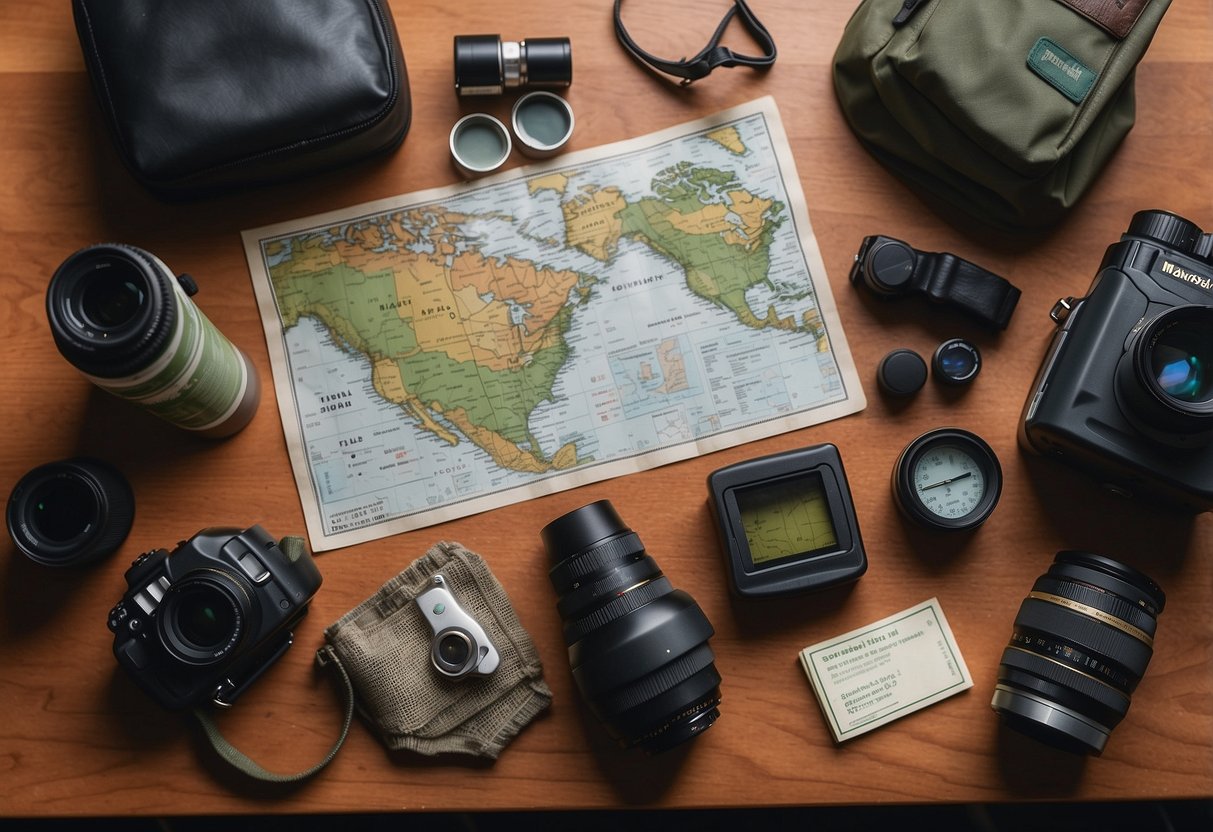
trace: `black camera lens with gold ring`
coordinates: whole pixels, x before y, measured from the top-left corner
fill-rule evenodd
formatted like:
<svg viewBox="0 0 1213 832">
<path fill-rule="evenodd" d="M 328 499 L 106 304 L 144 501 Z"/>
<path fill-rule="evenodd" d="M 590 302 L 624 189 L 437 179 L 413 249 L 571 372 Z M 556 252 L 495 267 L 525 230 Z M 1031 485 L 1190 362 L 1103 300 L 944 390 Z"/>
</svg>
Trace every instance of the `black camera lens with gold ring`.
<svg viewBox="0 0 1213 832">
<path fill-rule="evenodd" d="M 1000 464 L 992 448 L 976 434 L 957 428 L 941 428 L 922 434 L 905 448 L 895 464 L 892 476 L 892 489 L 895 503 L 905 517 L 926 528 L 939 531 L 964 531 L 974 529 L 986 521 L 996 506 L 1001 494 L 1003 478 Z"/>
</svg>

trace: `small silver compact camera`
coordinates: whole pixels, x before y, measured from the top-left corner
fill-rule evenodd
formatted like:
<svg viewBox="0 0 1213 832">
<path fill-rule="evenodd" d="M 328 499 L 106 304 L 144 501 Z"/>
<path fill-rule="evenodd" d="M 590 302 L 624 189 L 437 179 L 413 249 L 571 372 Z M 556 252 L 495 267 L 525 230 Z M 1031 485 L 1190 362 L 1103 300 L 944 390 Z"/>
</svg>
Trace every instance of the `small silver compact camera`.
<svg viewBox="0 0 1213 832">
<path fill-rule="evenodd" d="M 431 660 L 437 670 L 448 677 L 459 678 L 469 675 L 488 676 L 496 670 L 500 662 L 500 655 L 479 623 L 458 604 L 445 577 L 440 572 L 430 577 L 430 587 L 416 598 L 415 602 L 434 633 L 431 648 Z"/>
</svg>

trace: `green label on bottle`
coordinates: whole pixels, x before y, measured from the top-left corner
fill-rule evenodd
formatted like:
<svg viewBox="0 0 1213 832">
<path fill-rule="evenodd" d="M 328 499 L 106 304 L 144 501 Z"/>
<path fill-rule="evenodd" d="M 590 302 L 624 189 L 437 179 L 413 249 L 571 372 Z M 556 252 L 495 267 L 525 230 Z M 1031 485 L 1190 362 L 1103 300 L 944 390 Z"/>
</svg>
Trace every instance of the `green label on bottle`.
<svg viewBox="0 0 1213 832">
<path fill-rule="evenodd" d="M 247 366 L 240 351 L 213 325 L 184 292 L 175 279 L 171 281 L 179 312 L 173 333 L 163 353 L 144 370 L 120 379 L 89 378 L 96 384 L 111 393 L 140 405 L 154 414 L 180 427 L 192 430 L 205 430 L 221 424 L 235 412 L 243 399 L 249 384 Z"/>
</svg>

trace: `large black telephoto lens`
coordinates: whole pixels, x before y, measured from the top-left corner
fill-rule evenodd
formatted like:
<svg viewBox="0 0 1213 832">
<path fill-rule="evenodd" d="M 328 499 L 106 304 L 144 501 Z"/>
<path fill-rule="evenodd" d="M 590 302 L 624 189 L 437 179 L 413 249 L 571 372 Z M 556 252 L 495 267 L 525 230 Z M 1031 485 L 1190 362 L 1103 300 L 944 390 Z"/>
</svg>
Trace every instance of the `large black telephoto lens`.
<svg viewBox="0 0 1213 832">
<path fill-rule="evenodd" d="M 1038 578 L 1016 616 L 1011 640 L 1003 654 L 991 707 L 1013 728 L 1046 743 L 1076 753 L 1101 754 L 1111 731 L 1127 714 L 1131 694 L 1143 676 L 1152 655 L 1157 616 L 1165 606 L 1165 594 L 1154 581 L 1138 571 L 1109 558 L 1078 551 L 1060 551 L 1046 574 Z"/>
<path fill-rule="evenodd" d="M 719 716 L 720 680 L 707 639 L 715 632 L 693 597 L 672 587 L 634 532 L 624 524 L 608 500 L 600 500 L 564 515 L 546 526 L 540 533 L 553 565 L 548 575 L 560 597 L 558 604 L 574 679 L 593 712 L 623 747 L 639 746 L 649 753 L 660 753 L 708 729 Z"/>
</svg>

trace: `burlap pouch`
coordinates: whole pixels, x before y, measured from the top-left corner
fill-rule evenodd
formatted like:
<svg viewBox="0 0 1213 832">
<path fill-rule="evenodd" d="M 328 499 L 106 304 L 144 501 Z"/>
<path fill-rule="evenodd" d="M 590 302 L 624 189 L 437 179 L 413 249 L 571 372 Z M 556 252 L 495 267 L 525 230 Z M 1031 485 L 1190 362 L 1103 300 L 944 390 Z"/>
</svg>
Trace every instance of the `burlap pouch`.
<svg viewBox="0 0 1213 832">
<path fill-rule="evenodd" d="M 522 627 L 505 592 L 480 556 L 453 542 L 440 542 L 397 576 L 385 583 L 376 593 L 325 630 L 325 646 L 317 652 L 318 663 L 339 662 L 352 680 L 358 709 L 390 750 L 406 749 L 428 755 L 463 754 L 494 759 L 525 725 L 550 704 L 551 692 L 543 679 L 541 661 L 529 635 Z M 480 623 L 501 655 L 500 665 L 491 675 L 453 680 L 442 675 L 430 663 L 432 632 L 413 600 L 427 588 L 429 577 L 441 570 L 460 605 Z"/>
</svg>

